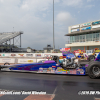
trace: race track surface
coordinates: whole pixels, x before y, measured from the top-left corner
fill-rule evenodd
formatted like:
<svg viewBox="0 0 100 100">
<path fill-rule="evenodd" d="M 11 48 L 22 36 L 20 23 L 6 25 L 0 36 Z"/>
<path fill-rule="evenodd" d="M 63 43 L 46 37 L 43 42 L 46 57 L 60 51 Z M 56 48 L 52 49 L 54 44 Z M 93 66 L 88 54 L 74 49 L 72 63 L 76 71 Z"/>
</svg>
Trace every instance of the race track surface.
<svg viewBox="0 0 100 100">
<path fill-rule="evenodd" d="M 100 92 L 100 83 L 100 79 L 91 79 L 87 76 L 81 76 L 63 75 L 58 75 L 40 74 L 27 73 L 11 72 L 0 72 L 0 91 L 34 91 L 41 92 L 39 91 L 46 92 L 46 94 L 44 95 L 34 95 L 30 94 L 24 95 L 0 95 L 0 100 L 100 100 L 97 98 L 100 98 L 100 93 L 99 93 L 97 91 L 99 91 Z M 82 91 L 84 91 L 88 92 L 88 94 L 84 93 L 86 94 L 82 94 Z M 97 92 L 94 94 L 89 94 L 91 91 Z"/>
</svg>

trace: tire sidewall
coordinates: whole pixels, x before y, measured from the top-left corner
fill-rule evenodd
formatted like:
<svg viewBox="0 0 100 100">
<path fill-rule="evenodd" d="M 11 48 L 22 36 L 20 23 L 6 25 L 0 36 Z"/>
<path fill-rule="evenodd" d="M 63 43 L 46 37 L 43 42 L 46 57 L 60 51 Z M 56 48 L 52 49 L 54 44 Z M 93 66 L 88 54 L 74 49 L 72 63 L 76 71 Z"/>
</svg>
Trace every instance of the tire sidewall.
<svg viewBox="0 0 100 100">
<path fill-rule="evenodd" d="M 100 72 L 99 75 L 94 75 L 93 72 L 93 67 L 95 66 L 99 68 L 100 70 L 100 62 L 97 62 L 95 61 L 90 64 L 89 65 L 87 69 L 88 74 L 90 78 L 96 78 L 100 77 Z"/>
</svg>

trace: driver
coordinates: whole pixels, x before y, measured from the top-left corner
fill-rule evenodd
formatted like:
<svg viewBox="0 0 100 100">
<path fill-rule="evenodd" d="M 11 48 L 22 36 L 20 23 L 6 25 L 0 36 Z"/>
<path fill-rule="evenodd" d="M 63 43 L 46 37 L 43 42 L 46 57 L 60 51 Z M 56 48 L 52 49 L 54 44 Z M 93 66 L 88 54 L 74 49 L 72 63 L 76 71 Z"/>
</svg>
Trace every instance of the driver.
<svg viewBox="0 0 100 100">
<path fill-rule="evenodd" d="M 81 58 L 84 58 L 83 52 L 81 52 L 80 56 L 81 54 Z"/>
</svg>

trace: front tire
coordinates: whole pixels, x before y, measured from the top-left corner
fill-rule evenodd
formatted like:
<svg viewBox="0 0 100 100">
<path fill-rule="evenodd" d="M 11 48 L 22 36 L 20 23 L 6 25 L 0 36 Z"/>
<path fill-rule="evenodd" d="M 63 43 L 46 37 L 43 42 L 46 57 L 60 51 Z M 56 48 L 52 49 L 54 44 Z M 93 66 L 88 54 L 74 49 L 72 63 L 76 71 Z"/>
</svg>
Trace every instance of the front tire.
<svg viewBox="0 0 100 100">
<path fill-rule="evenodd" d="M 5 65 L 11 65 L 7 62 L 5 63 L 3 64 Z"/>
</svg>

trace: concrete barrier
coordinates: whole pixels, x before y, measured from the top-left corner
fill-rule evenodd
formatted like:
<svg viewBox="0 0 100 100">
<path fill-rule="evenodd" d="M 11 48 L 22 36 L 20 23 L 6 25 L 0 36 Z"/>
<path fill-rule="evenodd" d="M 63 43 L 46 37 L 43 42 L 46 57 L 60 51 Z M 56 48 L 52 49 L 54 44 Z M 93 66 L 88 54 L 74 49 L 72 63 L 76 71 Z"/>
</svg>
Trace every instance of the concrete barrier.
<svg viewBox="0 0 100 100">
<path fill-rule="evenodd" d="M 40 57 L 44 57 L 52 55 L 62 56 L 62 53 L 0 53 L 0 57 L 22 57 L 20 58 L 25 57 L 35 57 L 39 58 Z"/>
</svg>

